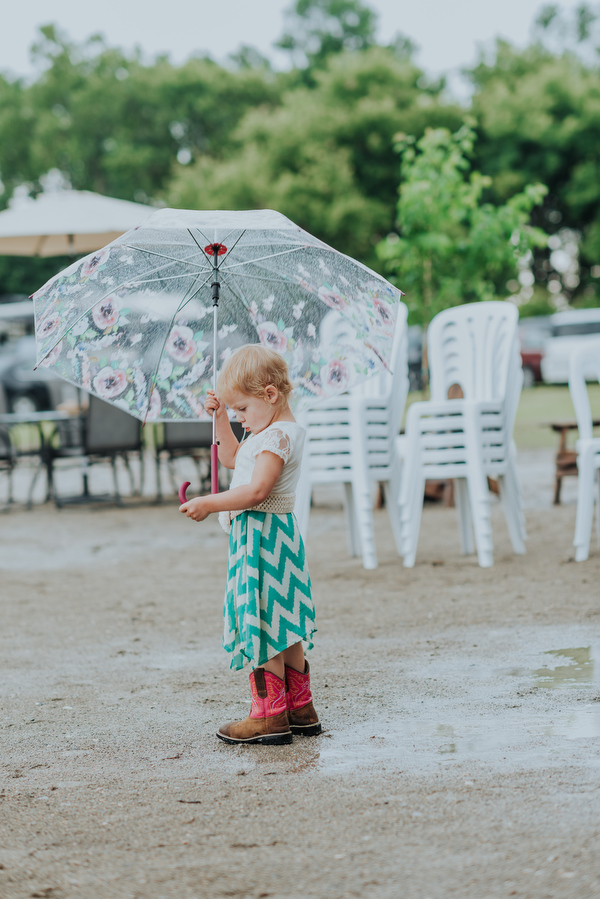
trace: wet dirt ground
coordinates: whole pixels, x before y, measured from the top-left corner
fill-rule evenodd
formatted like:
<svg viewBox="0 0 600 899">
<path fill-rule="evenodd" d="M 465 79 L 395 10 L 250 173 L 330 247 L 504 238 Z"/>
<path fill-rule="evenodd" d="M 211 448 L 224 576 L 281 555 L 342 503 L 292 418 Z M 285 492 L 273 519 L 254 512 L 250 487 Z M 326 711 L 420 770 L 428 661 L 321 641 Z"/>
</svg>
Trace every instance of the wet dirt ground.
<svg viewBox="0 0 600 899">
<path fill-rule="evenodd" d="M 406 571 L 395 554 L 384 509 L 375 512 L 379 568 L 370 572 L 347 556 L 344 521 L 335 493 L 315 497 L 308 548 L 320 626 L 311 658 L 314 692 L 325 733 L 278 748 L 226 746 L 213 736 L 219 724 L 248 713 L 247 671 L 231 673 L 219 642 L 227 541 L 215 520 L 193 525 L 176 512 L 177 505 L 130 501 L 125 507 L 17 508 L 0 519 L 0 898 L 133 899 L 212 897 L 399 897 L 403 899 L 597 897 L 600 893 L 600 555 L 594 546 L 588 563 L 573 563 L 574 482 L 565 490 L 565 506 L 551 507 L 551 457 L 526 453 L 521 461 L 529 536 L 527 556 L 513 556 L 499 505 L 494 506 L 495 567 L 486 570 L 459 554 L 455 510 L 429 505 L 424 512 L 417 566 Z"/>
</svg>

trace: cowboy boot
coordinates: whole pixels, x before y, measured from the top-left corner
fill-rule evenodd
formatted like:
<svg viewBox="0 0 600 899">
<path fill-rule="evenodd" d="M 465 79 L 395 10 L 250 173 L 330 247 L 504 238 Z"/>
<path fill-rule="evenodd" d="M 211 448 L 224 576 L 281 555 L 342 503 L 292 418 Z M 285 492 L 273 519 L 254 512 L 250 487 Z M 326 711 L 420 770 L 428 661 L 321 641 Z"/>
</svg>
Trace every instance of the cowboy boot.
<svg viewBox="0 0 600 899">
<path fill-rule="evenodd" d="M 285 686 L 284 682 L 274 674 L 259 667 L 250 674 L 250 683 L 252 695 L 252 703 L 250 715 L 242 721 L 234 722 L 221 726 L 216 735 L 225 742 L 233 744 L 243 743 L 273 745 L 290 744 L 293 739 L 289 724 L 287 709 Z"/>
<path fill-rule="evenodd" d="M 310 687 L 310 671 L 309 664 L 306 660 L 303 674 L 290 666 L 285 665 L 285 672 L 287 691 L 288 714 L 290 727 L 293 734 L 311 736 L 320 734 L 322 729 L 312 701 L 312 695 Z"/>
</svg>

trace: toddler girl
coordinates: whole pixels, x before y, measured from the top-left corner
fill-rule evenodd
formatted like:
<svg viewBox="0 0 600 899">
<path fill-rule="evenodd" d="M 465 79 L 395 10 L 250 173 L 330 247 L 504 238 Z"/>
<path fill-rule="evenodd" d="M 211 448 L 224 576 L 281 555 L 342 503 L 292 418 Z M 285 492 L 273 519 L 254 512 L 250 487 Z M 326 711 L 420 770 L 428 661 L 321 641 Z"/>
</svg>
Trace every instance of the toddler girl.
<svg viewBox="0 0 600 899">
<path fill-rule="evenodd" d="M 231 655 L 231 668 L 239 669 L 248 662 L 254 667 L 249 677 L 253 701 L 248 718 L 222 726 L 216 736 L 228 743 L 284 744 L 292 742 L 292 734 L 315 735 L 322 730 L 312 702 L 309 668 L 304 656 L 303 642 L 310 650 L 315 629 L 310 579 L 302 540 L 294 514 L 295 490 L 299 478 L 305 432 L 294 418 L 287 400 L 292 389 L 285 361 L 275 351 L 256 345 L 241 347 L 226 362 L 217 381 L 218 397 L 210 390 L 204 407 L 215 416 L 220 463 L 234 471 L 229 491 L 192 499 L 180 506 L 180 511 L 199 522 L 215 511 L 226 530 L 230 530 L 228 576 L 224 608 L 224 647 Z M 232 409 L 250 437 L 238 443 L 228 420 L 225 403 Z"/>
</svg>

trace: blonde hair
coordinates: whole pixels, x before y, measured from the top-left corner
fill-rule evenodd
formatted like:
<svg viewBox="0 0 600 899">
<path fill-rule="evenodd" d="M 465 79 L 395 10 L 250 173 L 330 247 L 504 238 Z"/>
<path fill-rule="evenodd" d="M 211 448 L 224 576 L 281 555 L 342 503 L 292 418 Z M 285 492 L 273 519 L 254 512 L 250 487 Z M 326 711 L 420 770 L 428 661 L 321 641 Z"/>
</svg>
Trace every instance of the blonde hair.
<svg viewBox="0 0 600 899">
<path fill-rule="evenodd" d="M 217 394 L 226 398 L 236 391 L 249 396 L 264 397 L 265 388 L 272 384 L 279 392 L 282 400 L 286 400 L 293 388 L 289 375 L 288 367 L 284 359 L 275 351 L 260 345 L 245 345 L 236 350 L 226 361 L 218 377 Z"/>
</svg>

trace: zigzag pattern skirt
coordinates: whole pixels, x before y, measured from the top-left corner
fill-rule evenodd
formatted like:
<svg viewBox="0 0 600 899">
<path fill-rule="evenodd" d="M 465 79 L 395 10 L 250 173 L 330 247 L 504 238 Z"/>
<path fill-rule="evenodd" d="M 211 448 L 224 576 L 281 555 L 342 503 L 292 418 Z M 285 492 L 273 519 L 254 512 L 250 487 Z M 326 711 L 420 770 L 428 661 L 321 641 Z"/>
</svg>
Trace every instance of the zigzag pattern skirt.
<svg viewBox="0 0 600 899">
<path fill-rule="evenodd" d="M 249 511 L 236 516 L 231 523 L 227 587 L 224 604 L 224 649 L 231 654 L 230 668 L 239 669 L 249 662 L 255 668 L 295 643 L 302 641 L 307 649 L 313 648 L 312 636 L 316 629 L 310 579 L 303 542 L 294 513 L 280 514 Z"/>
</svg>

